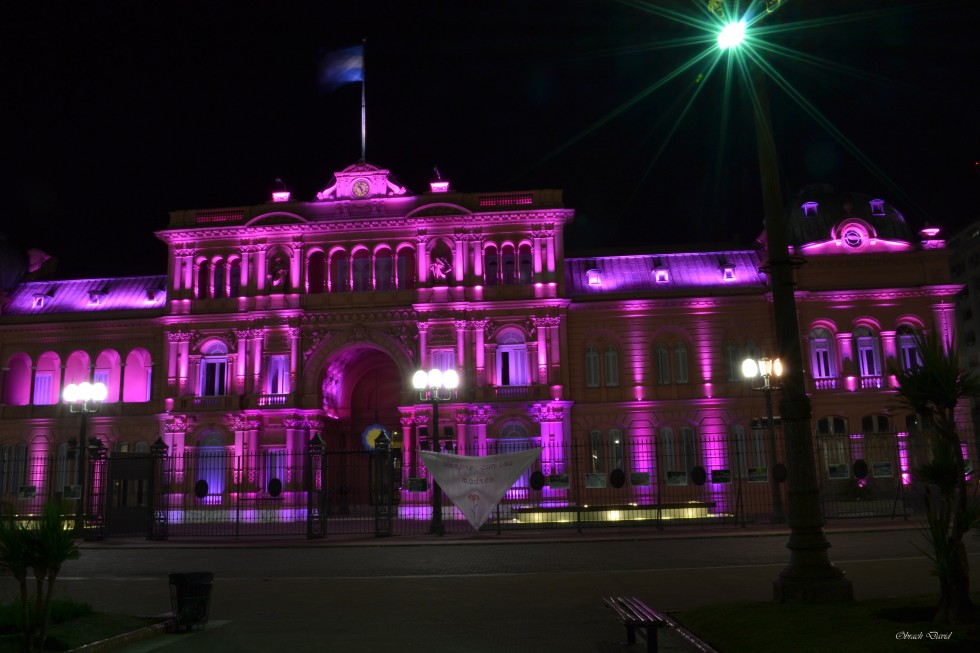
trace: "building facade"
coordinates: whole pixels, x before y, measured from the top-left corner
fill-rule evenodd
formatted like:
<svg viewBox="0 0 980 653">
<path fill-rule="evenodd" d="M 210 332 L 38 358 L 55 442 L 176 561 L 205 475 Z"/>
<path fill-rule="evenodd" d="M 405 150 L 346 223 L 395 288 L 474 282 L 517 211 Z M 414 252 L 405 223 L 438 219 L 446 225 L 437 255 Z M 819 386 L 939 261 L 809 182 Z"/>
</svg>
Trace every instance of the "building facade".
<svg viewBox="0 0 980 653">
<path fill-rule="evenodd" d="M 21 282 L 7 295 L 0 316 L 0 482 L 5 502 L 18 506 L 37 496 L 67 496 L 64 488 L 78 483 L 73 440 L 79 436 L 79 418 L 60 398 L 68 383 L 104 382 L 108 395 L 86 427 L 111 460 L 165 445 L 170 464 L 163 489 L 92 472 L 90 493 L 109 506 L 147 506 L 158 492 L 173 523 L 204 510 L 225 519 L 248 498 L 285 519 L 307 517 L 310 488 L 325 488 L 328 504 L 350 510 L 371 503 L 370 481 L 343 463 L 309 486 L 309 442 L 323 442 L 327 457 L 372 451 L 378 431 L 390 434 L 399 453 L 399 514 L 425 519 L 431 496 L 416 451 L 429 448 L 476 456 L 541 446 L 541 457 L 503 501 L 514 522 L 566 517 L 569 509 L 633 510 L 642 519 L 654 505 L 660 517 L 767 517 L 779 512 L 784 490 L 777 466 L 784 459 L 777 415 L 767 415 L 765 398 L 741 373 L 742 359 L 776 352 L 763 236 L 753 248 L 714 248 L 565 258 L 564 229 L 575 217 L 556 190 L 463 194 L 435 181 L 428 193 L 412 194 L 386 170 L 361 162 L 336 173 L 313 201 L 297 201 L 282 192 L 263 205 L 173 212 L 159 238 L 168 246 L 167 273 L 160 276 Z M 932 230 L 914 235 L 902 216 L 885 201 L 813 185 L 794 198 L 788 210 L 790 242 L 798 259 L 797 298 L 820 475 L 830 497 L 887 499 L 902 490 L 911 462 L 904 438 L 915 422 L 893 406 L 894 380 L 888 369 L 915 365 L 914 332 L 934 328 L 954 337 L 956 284 L 950 280 L 948 250 Z M 461 385 L 432 423 L 433 406 L 410 387 L 416 369 L 457 369 Z"/>
</svg>

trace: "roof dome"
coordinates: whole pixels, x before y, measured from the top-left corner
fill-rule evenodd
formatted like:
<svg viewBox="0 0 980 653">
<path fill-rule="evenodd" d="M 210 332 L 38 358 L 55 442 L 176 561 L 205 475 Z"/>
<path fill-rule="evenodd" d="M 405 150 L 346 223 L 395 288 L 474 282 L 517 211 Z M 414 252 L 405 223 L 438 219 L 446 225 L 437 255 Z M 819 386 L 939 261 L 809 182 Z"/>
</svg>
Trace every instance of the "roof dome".
<svg viewBox="0 0 980 653">
<path fill-rule="evenodd" d="M 912 231 L 899 211 L 882 199 L 863 194 L 848 192 L 837 192 L 832 186 L 825 184 L 812 184 L 802 189 L 789 203 L 787 211 L 787 238 L 790 245 L 798 247 L 834 238 L 838 227 L 846 220 L 858 220 L 865 223 L 874 230 L 874 236 L 880 239 L 910 243 L 914 242 Z"/>
</svg>

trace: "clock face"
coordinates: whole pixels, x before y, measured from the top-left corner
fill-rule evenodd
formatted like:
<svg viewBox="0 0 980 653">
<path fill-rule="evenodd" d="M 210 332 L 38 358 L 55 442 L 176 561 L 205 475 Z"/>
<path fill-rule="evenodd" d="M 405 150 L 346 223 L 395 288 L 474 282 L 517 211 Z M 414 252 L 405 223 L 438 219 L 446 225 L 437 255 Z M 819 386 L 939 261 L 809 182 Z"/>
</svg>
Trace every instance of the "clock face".
<svg viewBox="0 0 980 653">
<path fill-rule="evenodd" d="M 359 179 L 354 181 L 351 187 L 351 192 L 354 197 L 359 198 L 364 198 L 370 193 L 370 185 L 368 181 L 364 179 Z"/>
</svg>

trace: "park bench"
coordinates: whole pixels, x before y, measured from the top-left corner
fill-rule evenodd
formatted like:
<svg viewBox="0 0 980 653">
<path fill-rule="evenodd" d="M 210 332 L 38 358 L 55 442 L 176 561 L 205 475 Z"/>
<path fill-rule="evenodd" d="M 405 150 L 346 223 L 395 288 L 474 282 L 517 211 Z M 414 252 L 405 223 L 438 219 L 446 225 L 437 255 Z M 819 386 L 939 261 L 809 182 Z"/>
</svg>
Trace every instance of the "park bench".
<svg viewBox="0 0 980 653">
<path fill-rule="evenodd" d="M 627 634 L 627 643 L 631 645 L 636 643 L 636 629 L 643 629 L 647 643 L 647 652 L 652 653 L 657 653 L 658 649 L 657 636 L 657 629 L 669 626 L 669 620 L 663 615 L 648 606 L 642 601 L 634 597 L 605 597 L 604 602 L 616 612 L 620 620 L 626 628 Z"/>
</svg>

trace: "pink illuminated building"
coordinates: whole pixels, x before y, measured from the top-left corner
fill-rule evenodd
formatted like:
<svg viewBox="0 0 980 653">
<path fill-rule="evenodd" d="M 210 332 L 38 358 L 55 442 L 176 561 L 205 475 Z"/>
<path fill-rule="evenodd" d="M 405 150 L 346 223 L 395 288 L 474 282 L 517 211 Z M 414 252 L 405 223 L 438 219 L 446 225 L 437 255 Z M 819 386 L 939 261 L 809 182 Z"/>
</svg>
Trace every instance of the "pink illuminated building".
<svg viewBox="0 0 980 653">
<path fill-rule="evenodd" d="M 320 436 L 330 452 L 369 448 L 362 435 L 377 423 L 392 432 L 406 478 L 424 475 L 414 453 L 438 433 L 443 450 L 478 455 L 540 445 L 543 486 L 533 487 L 526 474 L 505 501 L 526 510 L 605 504 L 614 507 L 695 503 L 708 513 L 770 511 L 770 469 L 764 397 L 740 375 L 743 357 L 776 352 L 763 235 L 758 247 L 665 250 L 565 258 L 564 229 L 575 217 L 556 190 L 491 193 L 458 193 L 444 180 L 428 192 L 413 194 L 373 164 L 354 164 L 337 173 L 311 202 L 278 193 L 267 204 L 172 212 L 168 228 L 156 234 L 168 247 L 166 275 L 19 283 L 0 308 L 0 489 L 14 503 L 24 485 L 54 490 L 68 483 L 69 440 L 78 436 L 78 421 L 59 400 L 67 383 L 104 381 L 109 397 L 87 426 L 110 453 L 143 452 L 160 439 L 175 460 L 191 452 L 218 451 L 265 460 L 255 471 L 178 469 L 209 483 L 201 504 L 231 505 L 234 486 L 247 476 L 261 496 L 274 476 L 288 485 L 300 472 L 279 470 L 275 461 L 303 453 L 311 439 Z M 799 260 L 797 299 L 821 480 L 843 496 L 862 491 L 852 463 L 866 458 L 873 471 L 866 480 L 888 497 L 910 465 L 905 433 L 915 424 L 891 405 L 894 383 L 888 367 L 914 364 L 914 330 L 934 327 L 953 337 L 955 285 L 950 280 L 947 251 L 936 234 L 914 236 L 901 215 L 885 201 L 817 186 L 805 189 L 788 207 L 790 244 Z M 440 424 L 431 424 L 431 409 L 410 386 L 418 368 L 457 368 L 461 378 L 458 396 L 439 408 Z M 403 486 L 401 510 L 429 505 L 426 492 Z M 32 457 L 46 457 L 47 465 L 28 464 Z"/>
</svg>

